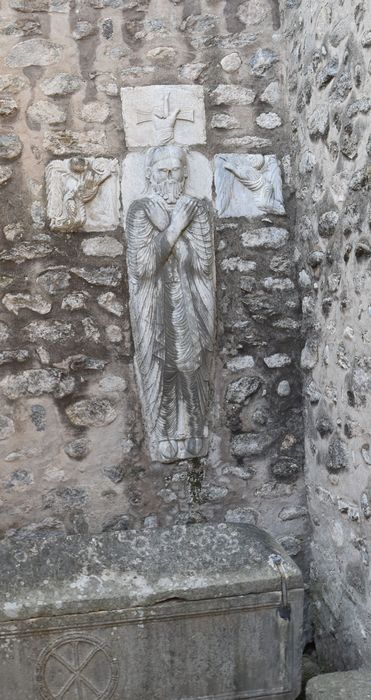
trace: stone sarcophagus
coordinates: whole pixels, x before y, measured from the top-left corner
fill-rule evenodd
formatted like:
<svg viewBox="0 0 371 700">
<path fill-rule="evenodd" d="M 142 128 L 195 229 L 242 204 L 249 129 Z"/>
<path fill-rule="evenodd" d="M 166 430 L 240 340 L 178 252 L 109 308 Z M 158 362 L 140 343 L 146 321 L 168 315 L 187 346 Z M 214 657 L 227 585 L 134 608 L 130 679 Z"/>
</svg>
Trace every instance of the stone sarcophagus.
<svg viewBox="0 0 371 700">
<path fill-rule="evenodd" d="M 254 527 L 221 524 L 182 526 L 165 529 L 110 533 L 93 537 L 78 536 L 2 543 L 0 551 L 1 580 L 0 671 L 2 700 L 223 700 L 258 698 L 262 700 L 294 700 L 300 692 L 301 633 L 303 590 L 301 575 L 296 566 L 271 537 Z"/>
</svg>

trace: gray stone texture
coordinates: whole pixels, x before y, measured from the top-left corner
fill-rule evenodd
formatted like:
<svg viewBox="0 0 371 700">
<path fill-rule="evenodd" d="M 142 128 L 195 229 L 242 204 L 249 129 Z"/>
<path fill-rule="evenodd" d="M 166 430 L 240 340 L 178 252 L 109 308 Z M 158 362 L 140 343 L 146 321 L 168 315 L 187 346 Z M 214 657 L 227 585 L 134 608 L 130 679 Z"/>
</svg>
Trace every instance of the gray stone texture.
<svg viewBox="0 0 371 700">
<path fill-rule="evenodd" d="M 371 675 L 368 671 L 355 671 L 341 672 L 322 675 L 313 678 L 308 682 L 306 690 L 306 700 L 348 700 L 350 697 L 353 700 L 371 700 Z"/>
</svg>

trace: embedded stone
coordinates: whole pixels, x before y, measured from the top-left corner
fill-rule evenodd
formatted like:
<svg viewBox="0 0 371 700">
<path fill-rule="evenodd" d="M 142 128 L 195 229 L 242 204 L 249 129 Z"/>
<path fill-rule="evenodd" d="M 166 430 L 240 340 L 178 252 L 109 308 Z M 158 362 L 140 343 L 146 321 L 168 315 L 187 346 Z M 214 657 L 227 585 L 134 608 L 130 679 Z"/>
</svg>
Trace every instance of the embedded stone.
<svg viewBox="0 0 371 700">
<path fill-rule="evenodd" d="M 88 317 L 83 319 L 82 320 L 82 325 L 84 330 L 85 336 L 88 340 L 90 340 L 95 343 L 98 343 L 100 340 L 100 333 L 99 329 L 92 318 Z"/>
<path fill-rule="evenodd" d="M 40 242 L 35 243 L 27 242 L 16 244 L 13 248 L 0 252 L 0 260 L 8 261 L 12 261 L 16 263 L 22 263 L 27 260 L 31 260 L 39 258 L 43 258 L 47 256 L 52 252 L 52 248 L 48 244 Z"/>
<path fill-rule="evenodd" d="M 280 353 L 275 354 L 271 355 L 264 358 L 264 362 L 268 368 L 272 369 L 275 368 L 279 368 L 284 367 L 290 365 L 292 361 L 290 357 L 286 354 Z"/>
<path fill-rule="evenodd" d="M 12 169 L 8 166 L 6 166 L 0 165 L 0 186 L 5 185 L 11 178 L 13 173 Z"/>
<path fill-rule="evenodd" d="M 83 268 L 72 268 L 70 271 L 90 284 L 98 286 L 109 286 L 114 287 L 118 286 L 122 278 L 122 274 L 119 268 L 110 266 L 104 267 L 87 269 Z"/>
<path fill-rule="evenodd" d="M 324 137 L 327 135 L 329 127 L 329 111 L 327 105 L 322 105 L 314 110 L 309 118 L 308 123 L 309 134 L 314 138 L 320 137 Z"/>
<path fill-rule="evenodd" d="M 278 55 L 270 49 L 264 48 L 259 48 L 251 57 L 249 61 L 250 69 L 253 75 L 260 77 L 276 63 L 279 59 Z"/>
<path fill-rule="evenodd" d="M 14 134 L 0 134 L 0 157 L 8 160 L 12 160 L 19 157 L 21 155 L 23 147 L 22 143 L 18 136 Z"/>
<path fill-rule="evenodd" d="M 37 294 L 33 295 L 27 293 L 11 294 L 8 293 L 3 297 L 2 302 L 6 309 L 12 312 L 16 315 L 18 315 L 19 311 L 23 309 L 28 309 L 42 315 L 48 314 L 52 308 L 52 304 L 44 299 L 43 297 Z"/>
<path fill-rule="evenodd" d="M 244 433 L 233 437 L 231 443 L 231 451 L 234 456 L 238 458 L 242 458 L 251 456 L 255 456 L 260 454 L 270 447 L 277 437 L 276 431 L 272 431 L 270 435 L 266 432 L 258 433 Z"/>
<path fill-rule="evenodd" d="M 240 148 L 249 148 L 262 149 L 271 146 L 271 140 L 269 139 L 253 136 L 242 136 L 240 137 L 230 137 L 222 139 L 225 146 Z"/>
<path fill-rule="evenodd" d="M 339 62 L 338 58 L 334 57 L 328 61 L 324 67 L 318 72 L 317 77 L 317 85 L 320 90 L 327 85 L 334 78 L 337 73 L 339 69 Z"/>
<path fill-rule="evenodd" d="M 6 275 L 4 275 L 0 274 L 0 289 L 4 289 L 11 285 L 13 283 L 14 279 L 13 277 Z"/>
<path fill-rule="evenodd" d="M 84 459 L 90 452 L 92 445 L 90 440 L 86 438 L 79 438 L 68 443 L 64 447 L 64 451 L 71 459 L 80 460 Z"/>
<path fill-rule="evenodd" d="M 15 433 L 15 425 L 13 420 L 9 417 L 5 415 L 0 415 L 0 440 L 2 441 L 7 439 Z"/>
<path fill-rule="evenodd" d="M 282 228 L 270 227 L 264 227 L 266 228 L 256 229 L 252 231 L 242 232 L 242 242 L 244 247 L 251 248 L 279 249 L 287 243 L 289 236 L 288 231 Z"/>
<path fill-rule="evenodd" d="M 0 76 L 0 92 L 6 91 L 12 94 L 18 93 L 24 90 L 28 87 L 28 80 L 23 76 L 15 76 L 11 74 L 4 74 Z"/>
<path fill-rule="evenodd" d="M 88 103 L 83 106 L 81 110 L 80 117 L 83 121 L 89 122 L 104 123 L 109 119 L 110 115 L 110 110 L 109 106 L 105 103 L 97 101 L 93 101 Z"/>
<path fill-rule="evenodd" d="M 238 356 L 232 359 L 227 362 L 227 369 L 232 372 L 239 372 L 244 370 L 253 368 L 255 364 L 254 358 L 248 354 L 243 356 Z"/>
<path fill-rule="evenodd" d="M 344 470 L 348 468 L 349 464 L 349 455 L 347 447 L 345 441 L 338 435 L 334 435 L 331 440 L 329 445 L 327 458 L 326 462 L 326 466 L 327 470 L 331 473 L 336 473 Z"/>
<path fill-rule="evenodd" d="M 44 123 L 53 125 L 62 123 L 66 121 L 66 112 L 57 105 L 46 100 L 40 100 L 31 105 L 27 110 L 27 115 L 29 119 L 37 124 L 40 124 Z"/>
<path fill-rule="evenodd" d="M 9 241 L 14 242 L 14 241 L 23 237 L 24 231 L 23 225 L 19 222 L 14 223 L 6 225 L 3 230 L 4 237 Z"/>
<path fill-rule="evenodd" d="M 46 131 L 44 135 L 43 147 L 52 154 L 58 156 L 74 154 L 76 153 L 87 156 L 101 156 L 105 154 L 107 150 L 107 143 L 105 131 L 101 130 L 92 130 L 84 132 L 74 132 L 66 129 L 57 131 Z"/>
<path fill-rule="evenodd" d="M 197 80 L 201 75 L 203 71 L 207 68 L 207 65 L 203 63 L 192 63 L 190 64 L 186 64 L 180 67 L 178 72 L 179 78 L 184 80 L 189 83 L 193 83 L 197 81 Z"/>
<path fill-rule="evenodd" d="M 316 164 L 316 159 L 314 153 L 307 148 L 301 156 L 299 162 L 298 170 L 300 175 L 305 175 L 312 172 Z"/>
<path fill-rule="evenodd" d="M 243 2 L 238 6 L 237 15 L 240 21 L 248 27 L 252 25 L 259 24 L 264 21 L 271 12 L 271 8 L 267 1 L 268 0 L 254 0 L 254 2 L 248 2 L 250 1 Z"/>
<path fill-rule="evenodd" d="M 364 32 L 361 39 L 362 46 L 365 48 L 371 47 L 371 29 L 369 29 Z"/>
<path fill-rule="evenodd" d="M 119 241 L 112 237 L 108 236 L 100 236 L 86 239 L 82 242 L 81 247 L 84 254 L 88 256 L 101 257 L 117 257 L 123 255 L 123 246 Z"/>
<path fill-rule="evenodd" d="M 51 65 L 57 63 L 61 60 L 63 52 L 63 46 L 42 38 L 33 38 L 19 43 L 14 46 L 6 58 L 4 63 L 13 68 L 18 67 L 22 68 L 34 65 L 41 66 Z"/>
<path fill-rule="evenodd" d="M 100 295 L 97 299 L 97 301 L 100 306 L 114 315 L 121 317 L 123 314 L 124 308 L 122 303 L 118 301 L 116 295 L 112 292 L 108 292 Z"/>
<path fill-rule="evenodd" d="M 280 382 L 279 383 L 277 387 L 277 392 L 278 396 L 283 397 L 285 397 L 289 396 L 291 392 L 291 388 L 289 382 L 285 380 L 284 380 Z"/>
<path fill-rule="evenodd" d="M 236 52 L 227 55 L 222 58 L 220 62 L 223 70 L 228 73 L 232 73 L 237 71 L 241 67 L 242 63 L 241 56 Z"/>
<path fill-rule="evenodd" d="M 114 97 L 119 94 L 119 87 L 118 82 L 116 76 L 108 73 L 102 73 L 97 76 L 95 82 L 97 92 L 103 93 L 109 96 Z M 145 68 L 141 69 L 145 72 L 147 72 Z M 124 71 L 121 72 L 124 73 Z"/>
<path fill-rule="evenodd" d="M 103 470 L 104 474 L 115 484 L 121 483 L 123 481 L 125 474 L 125 468 L 123 464 L 113 465 L 114 466 L 104 467 Z"/>
<path fill-rule="evenodd" d="M 62 398 L 73 393 L 75 386 L 75 380 L 70 376 L 60 370 L 52 368 L 25 370 L 19 374 L 9 375 L 0 383 L 1 388 L 5 396 L 11 400 L 15 400 L 26 395 L 35 396 L 40 396 L 44 394 L 51 394 L 56 398 Z"/>
<path fill-rule="evenodd" d="M 9 0 L 9 4 L 11 8 L 21 12 L 27 13 L 36 12 L 45 12 L 54 11 L 58 12 L 62 11 L 66 11 L 69 0 Z"/>
<path fill-rule="evenodd" d="M 252 508 L 238 507 L 231 509 L 227 510 L 224 518 L 225 522 L 231 523 L 242 524 L 249 524 L 256 525 L 258 518 L 258 512 Z"/>
<path fill-rule="evenodd" d="M 353 87 L 353 81 L 351 75 L 344 73 L 338 77 L 333 84 L 330 93 L 330 99 L 334 102 L 341 102 L 346 98 Z"/>
<path fill-rule="evenodd" d="M 0 343 L 4 343 L 8 340 L 9 336 L 9 331 L 8 327 L 6 323 L 2 321 L 0 321 Z"/>
<path fill-rule="evenodd" d="M 337 211 L 333 210 L 324 213 L 319 219 L 318 228 L 320 236 L 328 238 L 327 237 L 333 235 L 339 220 L 339 215 Z"/>
<path fill-rule="evenodd" d="M 361 453 L 363 458 L 366 463 L 367 464 L 371 466 L 371 451 L 370 446 L 367 442 L 367 444 L 364 444 L 361 449 Z"/>
<path fill-rule="evenodd" d="M 252 376 L 250 377 L 243 377 L 229 384 L 226 395 L 226 400 L 231 403 L 244 404 L 246 400 L 257 392 L 261 385 L 260 377 Z"/>
<path fill-rule="evenodd" d="M 12 97 L 8 96 L 4 97 L 0 97 L 0 116 L 12 116 L 18 110 L 18 106 L 16 101 Z"/>
<path fill-rule="evenodd" d="M 282 121 L 280 117 L 276 113 L 272 112 L 262 113 L 256 118 L 256 122 L 258 126 L 265 129 L 272 130 L 282 125 Z"/>
<path fill-rule="evenodd" d="M 117 417 L 117 413 L 108 399 L 93 398 L 91 399 L 83 399 L 67 407 L 66 413 L 70 421 L 75 425 L 86 427 L 103 427 L 113 422 Z"/>
<path fill-rule="evenodd" d="M 284 522 L 295 520 L 302 518 L 308 518 L 308 509 L 303 506 L 285 506 L 279 513 L 279 518 Z"/>
<path fill-rule="evenodd" d="M 46 320 L 44 321 L 34 321 L 26 326 L 25 330 L 30 340 L 33 341 L 45 340 L 52 343 L 58 342 L 72 338 L 75 334 L 72 324 L 55 320 Z"/>
<path fill-rule="evenodd" d="M 227 114 L 215 114 L 212 118 L 210 124 L 211 128 L 220 129 L 229 129 L 238 128 L 239 124 L 238 120 L 234 117 Z"/>
<path fill-rule="evenodd" d="M 118 392 L 120 393 L 125 391 L 127 387 L 127 383 L 122 377 L 114 375 L 108 375 L 99 381 L 99 387 L 102 391 L 110 393 L 113 392 Z"/>
<path fill-rule="evenodd" d="M 47 270 L 39 275 L 37 279 L 38 283 L 44 291 L 52 296 L 64 291 L 69 287 L 71 276 L 69 271 L 61 269 L 56 268 Z"/>
<path fill-rule="evenodd" d="M 281 98 L 281 87 L 279 81 L 273 81 L 268 85 L 260 96 L 260 101 L 265 102 L 271 105 L 276 104 Z"/>
<path fill-rule="evenodd" d="M 84 292 L 73 292 L 64 297 L 61 305 L 62 309 L 66 309 L 72 311 L 78 310 L 86 308 L 86 304 L 90 296 L 88 293 L 83 291 Z"/>
<path fill-rule="evenodd" d="M 318 348 L 317 343 L 308 339 L 306 342 L 304 347 L 301 353 L 301 357 L 300 364 L 301 368 L 305 370 L 309 370 L 314 369 L 318 361 Z"/>
<path fill-rule="evenodd" d="M 289 457 L 282 457 L 272 465 L 272 473 L 276 479 L 285 481 L 286 480 L 291 480 L 296 478 L 300 471 L 300 467 L 296 461 Z"/>
<path fill-rule="evenodd" d="M 248 88 L 236 85 L 219 84 L 210 94 L 211 104 L 216 105 L 250 105 L 254 102 L 256 95 L 254 91 Z"/>
<path fill-rule="evenodd" d="M 176 63 L 177 55 L 177 51 L 172 47 L 160 46 L 152 49 L 148 51 L 146 56 L 149 61 L 158 64 L 172 64 Z"/>
<path fill-rule="evenodd" d="M 6 364 L 15 362 L 22 363 L 27 361 L 30 357 L 30 352 L 25 349 L 19 349 L 17 350 L 9 350 L 0 352 L 0 366 Z"/>
<path fill-rule="evenodd" d="M 75 40 L 79 40 L 90 37 L 97 33 L 97 27 L 90 22 L 86 20 L 81 20 L 76 23 L 72 32 L 72 35 Z"/>
<path fill-rule="evenodd" d="M 278 538 L 278 541 L 281 545 L 291 557 L 298 555 L 302 549 L 302 543 L 300 539 L 291 535 L 289 535 Z"/>
<path fill-rule="evenodd" d="M 371 700 L 371 675 L 369 671 L 361 669 L 362 670 L 321 674 L 310 679 L 306 687 L 306 699 L 311 700 L 350 700 Z"/>
<path fill-rule="evenodd" d="M 242 273 L 251 272 L 256 269 L 256 261 L 244 260 L 237 257 L 233 257 L 231 258 L 226 258 L 222 261 L 221 265 L 221 269 L 227 272 L 236 271 L 236 270 Z"/>
<path fill-rule="evenodd" d="M 266 290 L 271 291 L 287 291 L 291 290 L 295 288 L 295 286 L 291 279 L 287 278 L 278 278 L 268 277 L 263 280 L 263 286 Z"/>
<path fill-rule="evenodd" d="M 107 326 L 105 330 L 106 336 L 109 341 L 113 343 L 121 343 L 123 339 L 123 335 L 120 327 L 116 325 L 112 324 L 111 324 Z"/>
<path fill-rule="evenodd" d="M 61 96 L 74 93 L 81 89 L 83 85 L 83 81 L 79 76 L 63 72 L 57 74 L 51 78 L 44 80 L 40 85 L 41 89 L 46 96 Z"/>
</svg>

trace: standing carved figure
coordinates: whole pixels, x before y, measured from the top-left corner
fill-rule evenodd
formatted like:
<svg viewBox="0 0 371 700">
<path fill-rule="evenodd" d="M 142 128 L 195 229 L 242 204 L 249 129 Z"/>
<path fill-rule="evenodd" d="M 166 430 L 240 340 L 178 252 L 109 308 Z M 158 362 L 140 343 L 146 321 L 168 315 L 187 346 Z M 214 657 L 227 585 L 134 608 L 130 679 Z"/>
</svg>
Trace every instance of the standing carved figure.
<svg viewBox="0 0 371 700">
<path fill-rule="evenodd" d="M 211 364 L 214 341 L 214 261 L 211 217 L 207 201 L 185 194 L 187 174 L 187 158 L 185 150 L 177 146 L 157 146 L 148 152 L 146 164 L 147 195 L 133 202 L 129 208 L 126 224 L 128 243 L 128 265 L 130 292 L 130 307 L 136 355 L 136 367 L 142 395 L 143 409 L 149 431 L 153 457 L 164 462 L 204 455 L 207 451 L 207 417 L 209 398 Z"/>
</svg>

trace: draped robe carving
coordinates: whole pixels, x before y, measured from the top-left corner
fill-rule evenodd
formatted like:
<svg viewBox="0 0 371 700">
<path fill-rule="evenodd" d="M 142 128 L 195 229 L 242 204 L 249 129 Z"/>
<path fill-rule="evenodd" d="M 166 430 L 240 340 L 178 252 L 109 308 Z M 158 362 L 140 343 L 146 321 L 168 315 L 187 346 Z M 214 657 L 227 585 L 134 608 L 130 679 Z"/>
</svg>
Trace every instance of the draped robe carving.
<svg viewBox="0 0 371 700">
<path fill-rule="evenodd" d="M 166 462 L 187 457 L 201 456 L 207 452 L 207 418 L 209 395 L 211 362 L 214 342 L 214 263 L 211 218 L 208 202 L 182 193 L 170 204 L 161 194 L 152 191 L 150 195 L 133 202 L 128 212 L 126 224 L 128 243 L 128 263 L 131 319 L 136 355 L 136 367 L 142 395 L 143 407 L 150 438 L 152 457 Z M 186 207 L 193 211 L 190 220 L 175 242 L 169 242 L 169 232 L 180 211 Z M 172 150 L 165 147 L 164 155 Z"/>
</svg>

